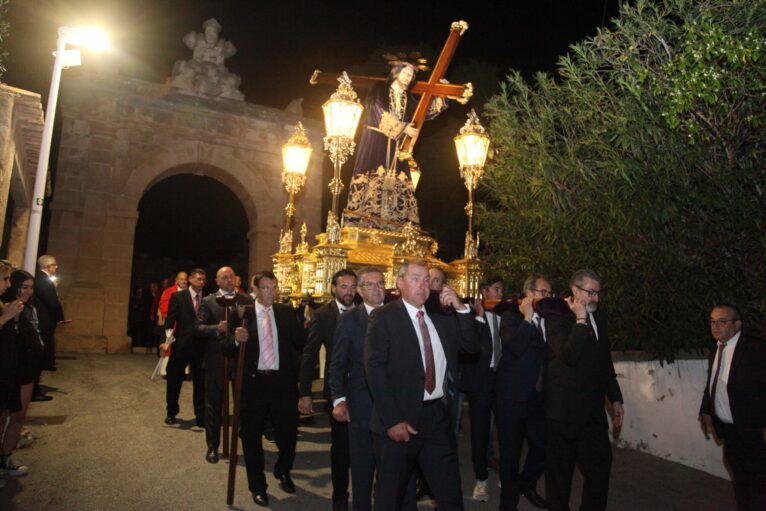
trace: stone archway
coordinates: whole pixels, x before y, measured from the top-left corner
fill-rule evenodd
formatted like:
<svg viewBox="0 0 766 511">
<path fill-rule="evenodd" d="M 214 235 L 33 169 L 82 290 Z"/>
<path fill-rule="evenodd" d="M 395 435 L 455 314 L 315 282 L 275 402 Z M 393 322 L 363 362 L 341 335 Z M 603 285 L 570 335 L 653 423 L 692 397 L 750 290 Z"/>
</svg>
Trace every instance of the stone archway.
<svg viewBox="0 0 766 511">
<path fill-rule="evenodd" d="M 281 181 L 281 148 L 300 119 L 308 128 L 312 146 L 321 147 L 321 124 L 289 112 L 245 103 L 194 98 L 176 92 L 168 86 L 112 76 L 81 74 L 69 78 L 62 93 L 62 133 L 50 226 L 49 253 L 55 255 L 61 267 L 60 292 L 67 316 L 75 321 L 57 333 L 63 350 L 77 351 L 116 352 L 129 350 L 130 342 L 126 330 L 132 255 L 138 204 L 145 191 L 161 179 L 193 169 L 225 184 L 240 199 L 250 222 L 249 268 L 270 268 L 272 255 L 277 249 L 285 199 Z M 321 153 L 311 162 L 307 184 L 297 204 L 296 218 L 307 223 L 310 233 L 319 232 L 321 219 Z"/>
</svg>

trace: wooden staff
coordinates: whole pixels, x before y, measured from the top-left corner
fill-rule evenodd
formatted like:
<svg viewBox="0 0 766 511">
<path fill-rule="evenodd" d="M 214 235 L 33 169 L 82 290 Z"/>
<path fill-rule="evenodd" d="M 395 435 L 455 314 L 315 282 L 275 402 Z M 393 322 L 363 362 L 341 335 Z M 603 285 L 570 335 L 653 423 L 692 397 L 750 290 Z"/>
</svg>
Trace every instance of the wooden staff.
<svg viewBox="0 0 766 511">
<path fill-rule="evenodd" d="M 227 497 L 227 505 L 232 505 L 233 503 L 236 473 L 238 458 L 238 434 L 240 414 L 242 382 L 244 367 L 245 354 L 247 343 L 240 343 L 237 364 L 235 380 L 234 411 L 232 419 L 231 444 L 229 462 Z M 249 305 L 238 305 L 238 313 L 242 321 L 242 327 L 246 329 L 246 318 L 245 313 Z"/>
</svg>

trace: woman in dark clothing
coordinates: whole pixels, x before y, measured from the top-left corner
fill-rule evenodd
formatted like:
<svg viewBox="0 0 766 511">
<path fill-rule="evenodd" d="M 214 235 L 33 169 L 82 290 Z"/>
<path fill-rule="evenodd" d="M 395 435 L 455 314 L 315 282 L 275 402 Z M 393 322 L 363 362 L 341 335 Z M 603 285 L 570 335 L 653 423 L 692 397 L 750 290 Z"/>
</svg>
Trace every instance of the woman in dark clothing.
<svg viewBox="0 0 766 511">
<path fill-rule="evenodd" d="M 5 317 L 10 318 L 0 327 L 1 343 L 5 344 L 2 354 L 8 356 L 8 365 L 15 363 L 12 373 L 0 381 L 0 406 L 2 413 L 0 420 L 0 430 L 3 434 L 0 449 L 0 472 L 4 472 L 12 476 L 22 476 L 27 474 L 28 470 L 26 466 L 15 464 L 10 457 L 17 444 L 22 425 L 32 396 L 34 384 L 42 369 L 43 344 L 37 329 L 37 316 L 31 300 L 34 290 L 34 279 L 32 275 L 22 270 L 15 270 L 0 288 L 2 292 L 3 312 L 0 321 Z M 18 310 L 12 317 L 11 312 Z"/>
</svg>

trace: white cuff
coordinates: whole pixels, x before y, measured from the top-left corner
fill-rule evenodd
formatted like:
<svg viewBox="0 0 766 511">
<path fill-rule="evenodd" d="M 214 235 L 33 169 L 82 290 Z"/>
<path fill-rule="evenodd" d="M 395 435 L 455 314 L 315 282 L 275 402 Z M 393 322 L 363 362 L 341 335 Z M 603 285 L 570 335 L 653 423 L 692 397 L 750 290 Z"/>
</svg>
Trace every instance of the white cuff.
<svg viewBox="0 0 766 511">
<path fill-rule="evenodd" d="M 333 407 L 337 406 L 338 404 L 342 402 L 346 402 L 346 397 L 344 396 L 333 401 Z"/>
</svg>

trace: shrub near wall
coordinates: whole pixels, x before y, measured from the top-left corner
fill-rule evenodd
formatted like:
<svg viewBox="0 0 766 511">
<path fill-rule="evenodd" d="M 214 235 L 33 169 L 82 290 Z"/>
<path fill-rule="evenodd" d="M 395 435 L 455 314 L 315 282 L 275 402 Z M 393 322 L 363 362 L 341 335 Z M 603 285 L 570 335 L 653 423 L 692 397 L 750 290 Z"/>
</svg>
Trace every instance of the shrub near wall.
<svg viewBox="0 0 766 511">
<path fill-rule="evenodd" d="M 602 303 L 610 312 L 610 336 L 617 349 L 642 349 L 668 360 L 679 350 L 708 346 L 707 314 L 711 305 L 721 299 L 737 302 L 743 310 L 750 333 L 763 335 L 766 310 L 766 175 L 764 164 L 766 99 L 764 54 L 765 1 L 731 2 L 689 0 L 639 1 L 624 6 L 613 28 L 573 46 L 570 54 L 560 59 L 557 76 L 540 74 L 529 84 L 517 73 L 511 73 L 485 108 L 495 152 L 483 184 L 488 198 L 478 214 L 490 263 L 519 287 L 528 271 L 548 273 L 559 291 L 566 291 L 566 280 L 576 268 L 588 266 L 605 276 L 606 292 Z"/>
</svg>

